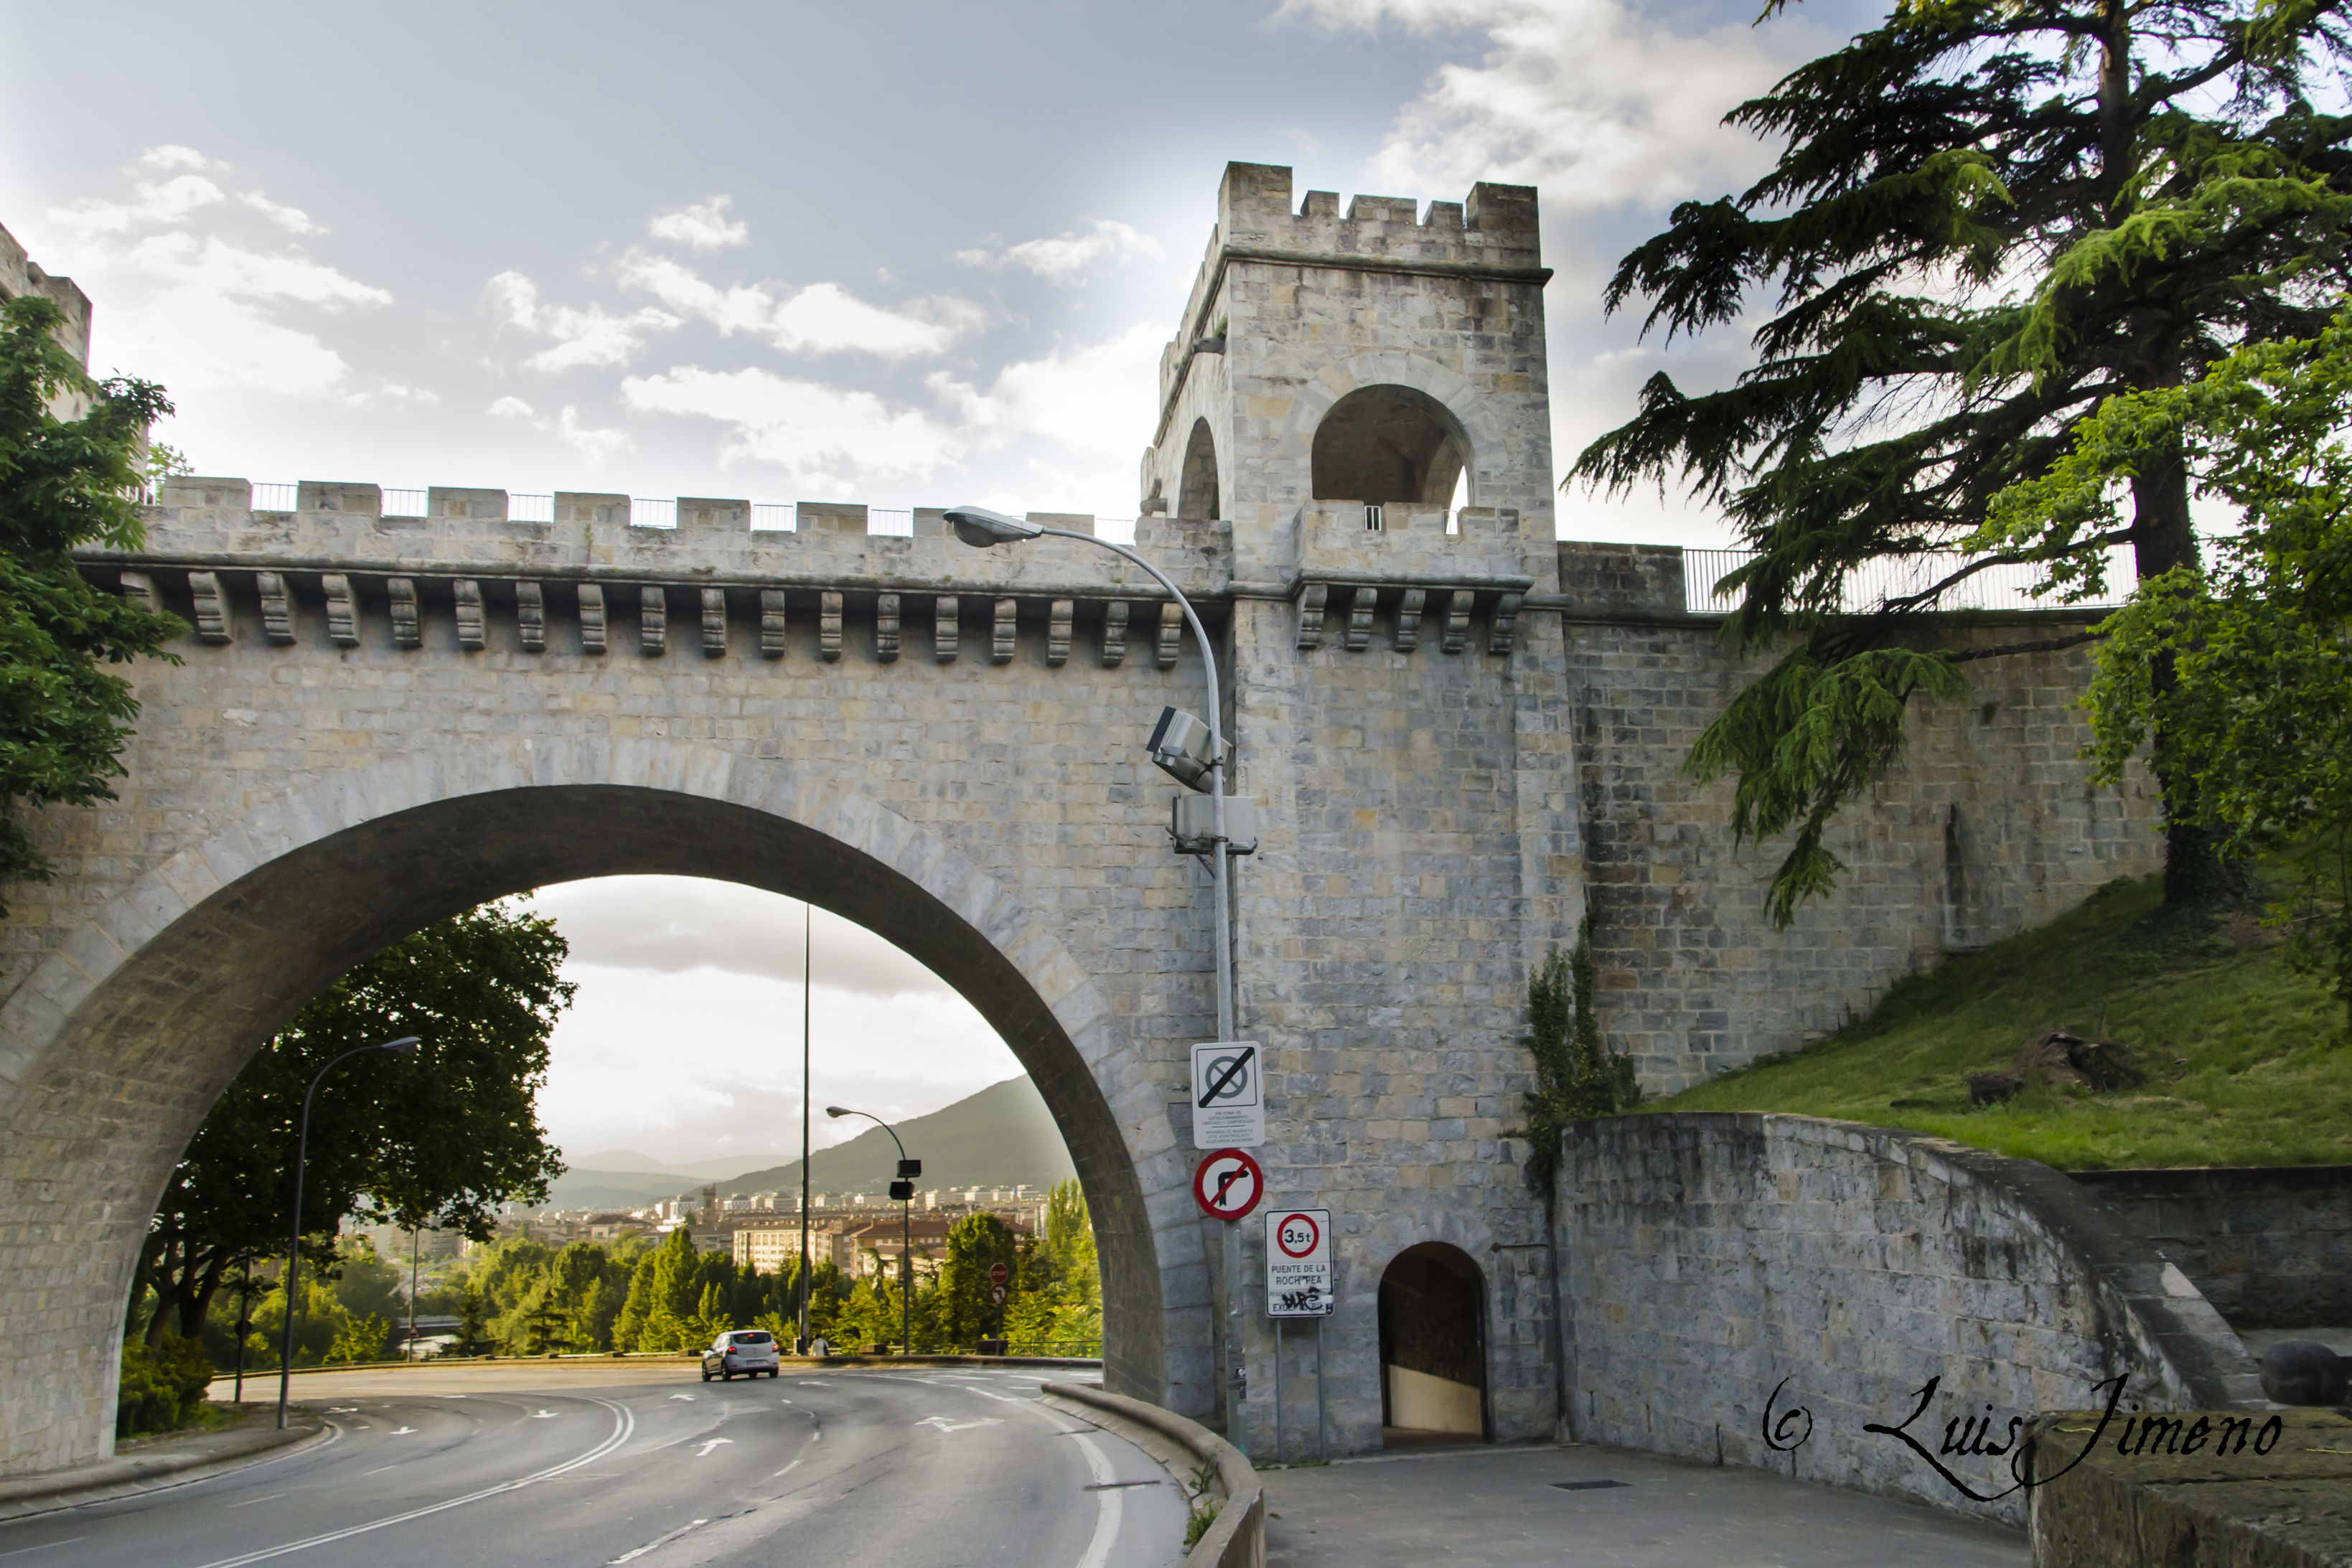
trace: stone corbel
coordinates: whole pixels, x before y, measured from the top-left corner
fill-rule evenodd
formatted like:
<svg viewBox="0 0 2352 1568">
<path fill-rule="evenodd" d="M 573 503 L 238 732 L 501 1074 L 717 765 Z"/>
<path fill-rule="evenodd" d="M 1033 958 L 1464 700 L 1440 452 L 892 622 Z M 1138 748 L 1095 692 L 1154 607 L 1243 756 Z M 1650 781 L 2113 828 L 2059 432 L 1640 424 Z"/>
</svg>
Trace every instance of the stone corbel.
<svg viewBox="0 0 2352 1568">
<path fill-rule="evenodd" d="M 416 583 L 413 578 L 395 577 L 388 579 L 386 584 L 395 647 L 405 650 L 414 650 L 421 646 L 421 611 Z"/>
<path fill-rule="evenodd" d="M 523 652 L 535 653 L 544 652 L 546 622 L 543 587 L 536 580 L 522 580 L 516 583 L 517 627 L 520 645 Z"/>
<path fill-rule="evenodd" d="M 152 614 L 163 613 L 162 599 L 152 576 L 148 573 L 125 570 L 121 575 L 121 591 L 123 597 Z"/>
<path fill-rule="evenodd" d="M 1046 659 L 1047 667 L 1059 668 L 1066 664 L 1069 656 L 1075 612 L 1075 601 L 1066 599 L 1055 601 L 1050 604 Z"/>
<path fill-rule="evenodd" d="M 1162 670 L 1172 668 L 1180 657 L 1184 623 L 1181 607 L 1171 600 L 1160 605 L 1160 623 L 1155 652 L 1157 666 Z"/>
<path fill-rule="evenodd" d="M 659 656 L 667 651 L 667 590 L 659 585 L 645 585 L 640 587 L 640 651 L 646 656 Z"/>
<path fill-rule="evenodd" d="M 356 647 L 359 643 L 359 611 L 348 574 L 328 573 L 322 576 L 321 582 L 327 601 L 328 631 L 331 643 L 341 647 Z"/>
<path fill-rule="evenodd" d="M 782 659 L 786 652 L 787 605 L 785 592 L 781 590 L 769 589 L 760 591 L 761 622 L 760 650 L 762 657 L 771 660 Z"/>
<path fill-rule="evenodd" d="M 1393 646 L 1397 652 L 1410 653 L 1417 647 L 1419 629 L 1427 598 L 1427 591 L 1416 588 L 1404 590 L 1396 610 L 1393 629 Z"/>
<path fill-rule="evenodd" d="M 1014 656 L 1017 634 L 1017 601 L 1012 598 L 1002 598 L 994 601 L 992 618 L 991 663 L 999 665 L 1009 664 Z"/>
<path fill-rule="evenodd" d="M 1310 582 L 1301 585 L 1296 600 L 1297 616 L 1296 646 L 1301 650 L 1312 650 L 1321 647 L 1325 612 L 1329 590 L 1327 584 Z"/>
<path fill-rule="evenodd" d="M 955 595 L 940 595 L 935 601 L 933 624 L 935 661 L 941 664 L 954 662 L 960 654 L 960 631 L 959 601 Z"/>
<path fill-rule="evenodd" d="M 1126 641 L 1130 612 L 1130 602 L 1124 601 L 1110 601 L 1106 606 L 1101 658 L 1103 667 L 1115 668 L 1122 664 L 1126 653 Z"/>
<path fill-rule="evenodd" d="M 211 571 L 194 571 L 189 576 L 195 618 L 195 630 L 199 640 L 209 644 L 226 644 L 232 638 L 228 608 L 218 574 Z"/>
<path fill-rule="evenodd" d="M 486 646 L 486 621 L 483 599 L 479 581 L 473 580 L 457 580 L 452 584 L 458 641 L 461 651 L 481 652 Z"/>
<path fill-rule="evenodd" d="M 579 622 L 583 653 L 602 655 L 608 651 L 608 613 L 604 590 L 600 584 L 582 584 L 578 591 Z"/>
<path fill-rule="evenodd" d="M 1342 643 L 1348 652 L 1363 652 L 1369 645 L 1373 614 L 1377 605 L 1377 588 L 1367 585 L 1341 591 L 1349 594 Z"/>
<path fill-rule="evenodd" d="M 902 633 L 901 596 L 896 593 L 883 593 L 877 596 L 875 627 L 875 653 L 878 663 L 897 662 L 900 654 Z"/>
<path fill-rule="evenodd" d="M 1471 590 L 1456 589 L 1445 593 L 1441 646 L 1447 654 L 1460 653 L 1466 643 L 1467 631 L 1475 601 L 1475 594 Z"/>
<path fill-rule="evenodd" d="M 1491 614 L 1488 651 L 1493 653 L 1508 654 L 1512 650 L 1516 633 L 1516 622 L 1525 596 L 1519 592 L 1506 592 L 1500 596 Z"/>
<path fill-rule="evenodd" d="M 706 658 L 723 657 L 728 650 L 728 621 L 725 591 L 707 586 L 701 591 L 701 646 Z"/>
<path fill-rule="evenodd" d="M 265 571 L 257 573 L 257 585 L 262 607 L 265 638 L 273 644 L 290 645 L 296 641 L 293 607 L 290 594 L 283 573 Z"/>
<path fill-rule="evenodd" d="M 819 656 L 823 662 L 838 662 L 843 654 L 843 594 L 837 591 L 826 591 L 820 593 Z"/>
</svg>

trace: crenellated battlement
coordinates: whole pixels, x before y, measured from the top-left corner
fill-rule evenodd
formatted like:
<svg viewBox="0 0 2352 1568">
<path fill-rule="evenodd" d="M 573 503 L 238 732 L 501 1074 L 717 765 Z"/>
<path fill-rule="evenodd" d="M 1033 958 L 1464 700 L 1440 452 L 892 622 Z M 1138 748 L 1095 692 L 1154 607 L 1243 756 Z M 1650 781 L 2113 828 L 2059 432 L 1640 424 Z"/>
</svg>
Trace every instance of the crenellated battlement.
<svg viewBox="0 0 2352 1568">
<path fill-rule="evenodd" d="M 1312 190 L 1294 205 L 1292 169 L 1282 166 L 1229 163 L 1219 193 L 1218 239 L 1226 249 L 1274 249 L 1298 255 L 1522 271 L 1541 267 L 1535 187 L 1480 183 L 1463 202 L 1431 201 L 1424 211 L 1415 199 L 1357 194 L 1342 209 L 1338 193 Z"/>
</svg>

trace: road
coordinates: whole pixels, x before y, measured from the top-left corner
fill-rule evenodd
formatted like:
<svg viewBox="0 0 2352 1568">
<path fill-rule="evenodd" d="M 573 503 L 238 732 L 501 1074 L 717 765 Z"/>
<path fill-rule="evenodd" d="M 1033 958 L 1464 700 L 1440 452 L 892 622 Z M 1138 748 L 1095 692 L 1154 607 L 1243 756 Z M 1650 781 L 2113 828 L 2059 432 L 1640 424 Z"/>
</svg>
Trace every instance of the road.
<svg viewBox="0 0 2352 1568">
<path fill-rule="evenodd" d="M 506 1565 L 891 1564 L 893 1568 L 1007 1564 L 1041 1568 L 1161 1568 L 1181 1560 L 1185 1506 L 1176 1484 L 1139 1448 L 1039 1403 L 1036 1375 L 994 1370 L 823 1371 L 704 1384 L 691 1372 L 614 1366 L 609 1383 L 572 1375 L 512 1369 L 494 1380 L 426 1372 L 303 1377 L 297 1396 L 327 1414 L 331 1435 L 293 1452 L 184 1486 L 0 1525 L 0 1567 L 237 1568 L 264 1561 L 388 1568 Z"/>
</svg>

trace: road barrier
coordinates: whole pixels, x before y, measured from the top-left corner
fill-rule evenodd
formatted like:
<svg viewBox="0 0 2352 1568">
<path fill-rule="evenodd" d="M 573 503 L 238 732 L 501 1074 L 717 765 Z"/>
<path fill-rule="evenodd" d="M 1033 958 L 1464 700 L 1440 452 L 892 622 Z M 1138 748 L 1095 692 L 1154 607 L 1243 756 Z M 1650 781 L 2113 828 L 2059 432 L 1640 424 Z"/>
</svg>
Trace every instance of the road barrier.
<svg viewBox="0 0 2352 1568">
<path fill-rule="evenodd" d="M 1181 1481 L 1191 1475 L 1203 1473 L 1210 1482 L 1204 1492 L 1219 1503 L 1216 1517 L 1182 1560 L 1186 1568 L 1265 1568 L 1265 1500 L 1255 1471 L 1247 1458 L 1220 1436 L 1195 1422 L 1148 1403 L 1107 1392 L 1097 1385 L 1046 1383 L 1040 1389 L 1049 1404 L 1136 1443 Z"/>
</svg>

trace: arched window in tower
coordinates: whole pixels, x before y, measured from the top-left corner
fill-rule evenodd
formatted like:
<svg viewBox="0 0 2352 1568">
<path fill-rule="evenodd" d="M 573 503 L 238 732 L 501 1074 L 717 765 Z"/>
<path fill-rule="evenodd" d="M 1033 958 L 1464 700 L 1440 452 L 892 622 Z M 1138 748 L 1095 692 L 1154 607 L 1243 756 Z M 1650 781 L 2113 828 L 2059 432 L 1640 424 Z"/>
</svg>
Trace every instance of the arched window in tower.
<svg viewBox="0 0 2352 1568">
<path fill-rule="evenodd" d="M 1181 473 L 1178 514 L 1179 517 L 1213 519 L 1222 516 L 1216 451 L 1208 421 L 1197 418 L 1190 434 Z"/>
<path fill-rule="evenodd" d="M 1445 507 L 1454 503 L 1470 465 L 1470 444 L 1459 423 L 1441 402 L 1412 388 L 1376 384 L 1347 394 L 1330 408 L 1317 428 L 1310 458 L 1313 499 L 1378 504 L 1398 503 Z"/>
</svg>

